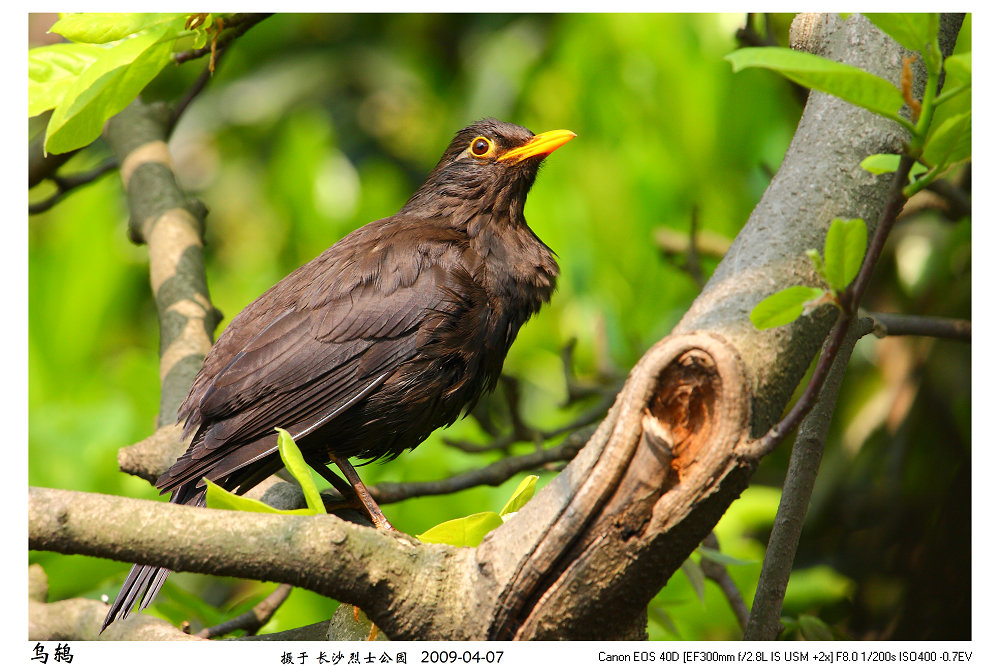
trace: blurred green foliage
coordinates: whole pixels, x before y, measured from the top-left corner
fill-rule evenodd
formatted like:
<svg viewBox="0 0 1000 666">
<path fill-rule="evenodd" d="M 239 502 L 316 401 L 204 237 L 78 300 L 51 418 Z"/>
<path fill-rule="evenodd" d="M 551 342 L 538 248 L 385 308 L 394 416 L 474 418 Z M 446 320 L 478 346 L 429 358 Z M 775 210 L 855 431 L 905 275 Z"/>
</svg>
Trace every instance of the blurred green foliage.
<svg viewBox="0 0 1000 666">
<path fill-rule="evenodd" d="M 779 165 L 802 109 L 789 83 L 763 70 L 734 74 L 722 57 L 738 46 L 734 36 L 744 15 L 274 15 L 247 33 L 224 55 L 210 85 L 186 112 L 170 143 L 181 185 L 208 205 L 207 273 L 214 303 L 229 320 L 257 295 L 350 230 L 397 211 L 437 160 L 454 132 L 474 120 L 491 115 L 534 130 L 571 129 L 580 136 L 547 160 L 527 203 L 526 216 L 534 231 L 558 254 L 563 276 L 553 302 L 522 330 L 504 370 L 522 381 L 522 417 L 540 428 L 563 424 L 590 403 L 561 407 L 567 396 L 559 350 L 575 338 L 574 368 L 583 382 L 625 373 L 648 347 L 671 330 L 700 289 L 690 275 L 660 253 L 651 236 L 658 226 L 687 231 L 695 209 L 700 228 L 734 238 Z M 968 611 L 968 561 L 970 427 L 969 349 L 948 343 L 866 340 L 852 363 L 784 614 L 810 613 L 851 636 L 866 637 L 912 620 L 919 573 L 946 578 L 960 587 L 938 601 L 953 613 L 952 639 Z M 112 175 L 74 193 L 50 211 L 31 219 L 29 254 L 29 484 L 150 498 L 155 490 L 117 470 L 116 450 L 152 433 L 158 404 L 157 325 L 149 290 L 145 251 L 125 239 L 126 208 L 118 180 Z M 926 214 L 906 225 L 881 270 L 873 299 L 882 309 L 969 317 L 971 225 Z M 751 486 L 717 526 L 722 552 L 754 563 L 728 568 L 750 604 L 787 459 L 787 445 L 763 463 Z M 709 582 L 702 603 L 683 576 L 675 576 L 651 604 L 651 638 L 732 639 L 742 634 L 720 592 Z M 208 625 L 244 609 L 274 586 L 175 573 L 151 612 Z M 391 464 L 363 468 L 365 482 L 433 480 L 494 461 L 503 453 L 467 454 L 441 444 L 441 438 L 488 440 L 472 419 L 466 418 Z M 395 527 L 415 535 L 442 521 L 502 505 L 518 483 L 518 477 L 497 488 L 476 488 L 443 498 L 420 498 L 385 507 Z M 90 558 L 31 553 L 49 574 L 51 597 L 114 595 L 128 565 Z M 337 603 L 297 589 L 264 631 L 279 631 L 328 618 Z M 165 69 L 144 96 L 176 102 L 200 73 L 203 62 Z M 66 174 L 97 164 L 108 152 L 99 144 L 71 159 Z M 901 378 L 874 365 L 888 357 L 893 363 L 910 362 Z M 790 15 L 770 17 L 775 35 L 787 35 Z M 935 545 L 934 531 L 942 527 L 959 545 Z M 910 636 L 924 637 L 936 618 L 919 620 Z M 491 396 L 486 407 L 503 415 L 503 398 Z M 45 183 L 31 192 L 33 202 L 52 193 Z M 556 472 L 542 471 L 540 487 Z M 709 274 L 716 259 L 701 259 Z M 53 18 L 35 15 L 33 27 Z"/>
</svg>

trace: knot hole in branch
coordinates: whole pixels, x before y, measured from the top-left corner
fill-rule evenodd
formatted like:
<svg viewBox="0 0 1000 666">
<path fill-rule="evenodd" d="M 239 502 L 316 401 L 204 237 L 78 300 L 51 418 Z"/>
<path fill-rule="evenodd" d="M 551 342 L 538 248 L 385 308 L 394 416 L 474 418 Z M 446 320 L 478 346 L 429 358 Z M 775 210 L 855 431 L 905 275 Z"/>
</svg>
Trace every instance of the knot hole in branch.
<svg viewBox="0 0 1000 666">
<path fill-rule="evenodd" d="M 668 449 L 670 465 L 678 480 L 682 480 L 684 472 L 697 462 L 700 450 L 712 433 L 721 379 L 711 356 L 702 350 L 694 349 L 684 353 L 674 362 L 668 365 L 659 376 L 651 398 L 648 403 L 643 420 L 644 437 L 654 443 L 662 443 Z"/>
</svg>

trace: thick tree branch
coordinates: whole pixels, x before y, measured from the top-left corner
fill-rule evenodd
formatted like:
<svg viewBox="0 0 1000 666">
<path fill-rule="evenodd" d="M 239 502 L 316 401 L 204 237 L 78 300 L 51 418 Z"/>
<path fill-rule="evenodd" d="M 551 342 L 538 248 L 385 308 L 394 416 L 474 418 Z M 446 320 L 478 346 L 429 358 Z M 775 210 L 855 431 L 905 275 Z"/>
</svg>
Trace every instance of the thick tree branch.
<svg viewBox="0 0 1000 666">
<path fill-rule="evenodd" d="M 212 342 L 213 332 L 221 317 L 210 301 L 204 270 L 203 243 L 205 208 L 201 203 L 187 199 L 176 183 L 166 143 L 170 119 L 169 111 L 163 105 L 147 105 L 137 100 L 108 122 L 107 140 L 121 167 L 122 178 L 128 198 L 130 213 L 129 236 L 135 243 L 147 243 L 150 254 L 150 275 L 160 323 L 160 360 L 161 398 L 158 423 L 161 427 L 176 422 L 177 409 L 186 394 Z"/>
<path fill-rule="evenodd" d="M 107 612 L 107 604 L 96 600 L 79 598 L 47 603 L 48 585 L 45 573 L 38 564 L 29 566 L 28 640 L 50 641 L 73 640 L 199 640 L 176 628 L 166 621 L 144 615 L 132 616 L 127 621 L 116 624 L 103 633 L 99 633 L 101 623 Z"/>
<path fill-rule="evenodd" d="M 155 564 L 174 569 L 287 583 L 361 606 L 378 625 L 391 635 L 408 634 L 415 617 L 422 622 L 439 622 L 457 627 L 463 624 L 436 600 L 449 588 L 456 592 L 461 581 L 449 577 L 469 567 L 472 551 L 434 545 L 421 545 L 411 537 L 355 525 L 331 515 L 295 516 L 216 511 L 171 504 L 52 489 L 29 488 L 29 548 Z M 96 618 L 93 627 L 100 627 L 100 618 Z M 465 614 L 469 608 L 455 608 Z"/>
</svg>

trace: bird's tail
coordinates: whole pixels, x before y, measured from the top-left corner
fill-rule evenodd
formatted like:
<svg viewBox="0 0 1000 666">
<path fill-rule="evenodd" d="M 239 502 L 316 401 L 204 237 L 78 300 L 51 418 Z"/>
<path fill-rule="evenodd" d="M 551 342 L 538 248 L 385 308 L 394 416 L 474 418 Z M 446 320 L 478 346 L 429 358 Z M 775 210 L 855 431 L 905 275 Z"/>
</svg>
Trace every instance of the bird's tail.
<svg viewBox="0 0 1000 666">
<path fill-rule="evenodd" d="M 153 602 L 171 570 L 161 567 L 137 564 L 132 567 L 102 624 L 101 633 L 113 622 L 127 618 L 133 611 L 133 607 L 139 602 L 137 612 L 141 612 Z M 198 488 L 192 483 L 174 490 L 169 502 L 196 506 L 205 506 L 205 487 Z"/>
</svg>

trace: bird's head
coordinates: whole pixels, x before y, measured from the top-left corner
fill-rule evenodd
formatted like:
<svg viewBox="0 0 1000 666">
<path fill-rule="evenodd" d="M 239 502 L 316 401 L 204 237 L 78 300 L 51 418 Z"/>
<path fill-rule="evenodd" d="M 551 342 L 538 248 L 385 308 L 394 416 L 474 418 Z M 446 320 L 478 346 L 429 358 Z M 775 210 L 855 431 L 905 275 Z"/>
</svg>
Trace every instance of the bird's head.
<svg viewBox="0 0 1000 666">
<path fill-rule="evenodd" d="M 542 161 L 546 156 L 576 136 L 572 131 L 556 130 L 535 135 L 524 127 L 490 118 L 476 122 L 458 132 L 435 168 L 403 208 L 403 212 L 437 215 L 464 211 L 470 214 L 496 211 L 510 214 L 512 218 L 522 218 L 524 202 Z"/>
</svg>

